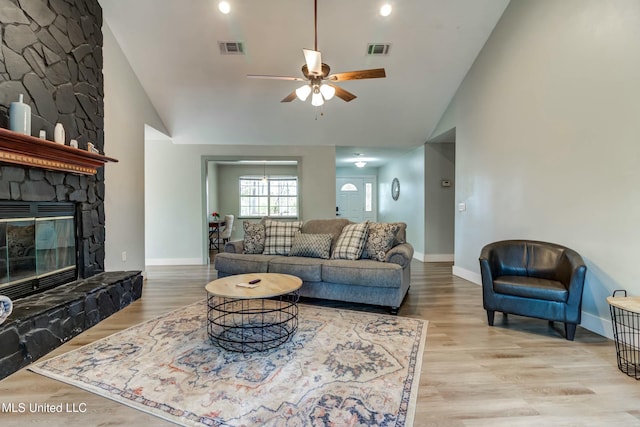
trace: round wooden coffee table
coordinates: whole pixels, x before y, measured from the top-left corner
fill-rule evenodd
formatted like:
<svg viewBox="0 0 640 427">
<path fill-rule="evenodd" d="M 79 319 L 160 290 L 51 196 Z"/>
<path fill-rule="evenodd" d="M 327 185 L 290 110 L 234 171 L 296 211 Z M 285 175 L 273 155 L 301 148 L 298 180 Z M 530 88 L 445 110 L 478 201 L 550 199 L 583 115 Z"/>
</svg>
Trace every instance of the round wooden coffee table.
<svg viewBox="0 0 640 427">
<path fill-rule="evenodd" d="M 212 342 L 225 350 L 237 352 L 258 352 L 276 348 L 288 340 L 297 331 L 298 321 L 298 291 L 302 284 L 302 279 L 291 275 L 275 273 L 251 273 L 224 277 L 208 283 L 205 288 L 208 294 L 207 331 Z M 256 287 L 251 288 L 242 286 L 259 279 Z"/>
</svg>

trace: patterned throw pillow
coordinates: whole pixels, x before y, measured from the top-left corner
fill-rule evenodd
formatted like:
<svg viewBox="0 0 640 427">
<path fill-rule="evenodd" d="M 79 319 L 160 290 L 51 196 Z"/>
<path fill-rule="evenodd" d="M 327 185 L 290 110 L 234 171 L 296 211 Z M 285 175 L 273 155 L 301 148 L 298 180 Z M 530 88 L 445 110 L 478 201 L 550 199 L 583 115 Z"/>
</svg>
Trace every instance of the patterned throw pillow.
<svg viewBox="0 0 640 427">
<path fill-rule="evenodd" d="M 366 242 L 369 223 L 370 222 L 366 221 L 361 223 L 347 225 L 343 228 L 342 232 L 335 245 L 332 256 L 333 259 L 340 259 L 357 260 L 361 255 Z"/>
<path fill-rule="evenodd" d="M 265 228 L 264 224 L 258 223 L 254 223 L 247 221 L 243 221 L 244 233 L 244 245 L 243 254 L 262 254 L 264 250 L 265 240 Z"/>
<path fill-rule="evenodd" d="M 289 256 L 297 256 L 317 258 L 328 259 L 330 256 L 330 251 L 332 236 L 332 234 L 311 234 L 296 232 L 292 244 Z"/>
<path fill-rule="evenodd" d="M 295 233 L 299 231 L 302 225 L 302 221 L 281 221 L 265 220 L 265 239 L 264 254 L 271 255 L 288 255 L 290 250 Z"/>
<path fill-rule="evenodd" d="M 378 261 L 384 262 L 386 258 L 386 254 L 393 246 L 396 235 L 400 227 L 398 224 L 390 223 L 370 223 L 369 228 L 368 235 L 365 247 L 366 257 Z"/>
</svg>

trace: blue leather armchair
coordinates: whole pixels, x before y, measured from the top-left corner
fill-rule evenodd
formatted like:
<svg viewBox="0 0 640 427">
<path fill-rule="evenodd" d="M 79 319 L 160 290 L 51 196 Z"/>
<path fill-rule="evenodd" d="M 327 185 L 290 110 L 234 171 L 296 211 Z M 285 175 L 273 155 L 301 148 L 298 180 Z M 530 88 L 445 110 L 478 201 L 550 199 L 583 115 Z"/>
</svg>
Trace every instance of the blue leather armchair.
<svg viewBox="0 0 640 427">
<path fill-rule="evenodd" d="M 572 249 L 553 243 L 527 240 L 506 240 L 488 244 L 483 248 L 479 259 L 482 278 L 483 298 L 483 305 L 487 313 L 488 325 L 493 326 L 495 311 L 532 317 L 565 323 L 566 340 L 574 340 L 577 325 L 581 323 L 581 306 L 586 267 L 580 255 Z"/>
</svg>

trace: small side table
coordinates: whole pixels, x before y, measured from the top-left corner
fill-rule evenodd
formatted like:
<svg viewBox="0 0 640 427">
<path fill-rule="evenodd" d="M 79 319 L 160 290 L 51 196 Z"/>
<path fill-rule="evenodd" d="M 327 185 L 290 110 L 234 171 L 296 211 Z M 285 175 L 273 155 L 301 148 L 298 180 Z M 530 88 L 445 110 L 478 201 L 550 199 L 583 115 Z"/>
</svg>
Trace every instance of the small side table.
<svg viewBox="0 0 640 427">
<path fill-rule="evenodd" d="M 622 372 L 640 381 L 640 297 L 628 297 L 625 291 L 615 290 L 613 296 L 607 297 L 607 301 L 610 307 L 616 348 L 618 367 Z M 625 297 L 616 297 L 616 292 L 623 292 Z"/>
<path fill-rule="evenodd" d="M 237 352 L 260 352 L 275 348 L 283 344 L 296 332 L 298 324 L 298 291 L 302 284 L 302 279 L 291 275 L 274 273 L 253 273 L 225 277 L 208 283 L 205 288 L 208 294 L 207 332 L 212 342 L 225 350 Z M 250 288 L 236 286 L 241 283 L 246 283 L 260 278 L 257 288 Z"/>
<path fill-rule="evenodd" d="M 214 249 L 220 251 L 220 235 L 221 227 L 226 226 L 226 221 L 217 219 L 215 220 L 209 220 L 209 250 Z"/>
</svg>

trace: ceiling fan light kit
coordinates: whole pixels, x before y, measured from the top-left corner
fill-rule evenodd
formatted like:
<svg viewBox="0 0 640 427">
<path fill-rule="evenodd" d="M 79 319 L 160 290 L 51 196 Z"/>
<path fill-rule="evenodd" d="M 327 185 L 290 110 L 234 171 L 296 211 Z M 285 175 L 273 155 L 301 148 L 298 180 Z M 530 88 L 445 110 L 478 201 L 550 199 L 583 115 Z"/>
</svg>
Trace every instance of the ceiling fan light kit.
<svg viewBox="0 0 640 427">
<path fill-rule="evenodd" d="M 320 91 L 322 94 L 325 100 L 328 100 L 332 99 L 335 94 L 336 91 L 334 87 L 328 84 L 322 84 L 320 87 Z"/>
<path fill-rule="evenodd" d="M 300 87 L 295 91 L 296 95 L 301 101 L 305 101 L 311 93 L 312 89 L 310 85 L 305 85 Z"/>
<path fill-rule="evenodd" d="M 317 107 L 322 105 L 324 104 L 324 100 L 321 94 L 317 88 L 316 87 L 312 96 L 312 100 L 311 101 L 312 105 Z"/>
<path fill-rule="evenodd" d="M 329 100 L 336 96 L 348 103 L 357 97 L 357 96 L 340 87 L 324 81 L 336 82 L 387 77 L 384 68 L 361 70 L 330 74 L 330 67 L 326 64 L 322 62 L 321 54 L 317 48 L 317 0 L 314 0 L 314 30 L 315 40 L 314 49 L 303 49 L 303 53 L 305 58 L 305 63 L 302 68 L 303 78 L 284 76 L 262 75 L 249 75 L 246 77 L 253 78 L 304 81 L 309 82 L 295 90 L 284 98 L 281 102 L 290 102 L 297 98 L 302 101 L 306 101 L 311 94 L 311 104 L 316 107 L 322 106 L 324 102 Z"/>
</svg>

